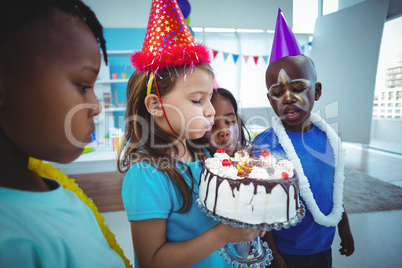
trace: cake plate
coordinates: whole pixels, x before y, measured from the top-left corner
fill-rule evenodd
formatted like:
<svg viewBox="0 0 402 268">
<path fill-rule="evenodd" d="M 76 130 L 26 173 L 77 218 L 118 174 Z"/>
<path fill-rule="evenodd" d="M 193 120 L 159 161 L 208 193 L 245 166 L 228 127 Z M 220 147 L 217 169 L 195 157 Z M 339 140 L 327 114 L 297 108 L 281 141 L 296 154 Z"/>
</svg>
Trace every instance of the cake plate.
<svg viewBox="0 0 402 268">
<path fill-rule="evenodd" d="M 261 240 L 260 236 L 258 236 L 249 242 L 233 243 L 228 243 L 227 245 L 220 249 L 220 256 L 224 259 L 226 263 L 231 263 L 234 268 L 262 268 L 270 265 L 272 260 L 273 260 L 272 251 L 269 247 L 267 242 Z M 224 224 L 229 224 L 235 227 L 239 227 L 245 229 L 253 229 L 257 231 L 265 230 L 266 231 L 286 229 L 296 225 L 301 222 L 305 215 L 305 209 L 303 204 L 299 202 L 300 206 L 296 213 L 296 215 L 288 221 L 282 222 L 278 222 L 271 224 L 250 224 L 241 222 L 217 215 L 214 215 L 203 203 L 198 197 L 197 199 L 197 203 L 202 212 L 206 213 L 207 216 L 212 217 L 215 221 L 220 221 Z"/>
</svg>

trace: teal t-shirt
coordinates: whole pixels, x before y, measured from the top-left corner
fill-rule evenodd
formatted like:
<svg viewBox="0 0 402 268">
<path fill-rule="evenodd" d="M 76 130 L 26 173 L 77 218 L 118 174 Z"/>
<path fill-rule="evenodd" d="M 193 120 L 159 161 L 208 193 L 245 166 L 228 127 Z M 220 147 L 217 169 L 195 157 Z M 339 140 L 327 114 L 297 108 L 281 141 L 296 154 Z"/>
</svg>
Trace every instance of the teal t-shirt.
<svg viewBox="0 0 402 268">
<path fill-rule="evenodd" d="M 64 268 L 93 267 L 125 267 L 123 260 L 108 244 L 90 208 L 77 197 L 73 192 L 66 190 L 56 181 L 43 178 L 49 184 L 56 185 L 56 189 L 45 192 L 36 192 L 22 191 L 0 187 L 0 266 L 9 268 L 18 267 Z"/>
<path fill-rule="evenodd" d="M 186 163 L 189 167 L 194 178 L 194 191 L 192 195 L 193 201 L 188 212 L 184 213 L 175 212 L 182 207 L 182 199 L 178 189 L 165 173 L 156 169 L 147 162 L 143 161 L 134 164 L 130 167 L 124 178 L 122 190 L 123 201 L 129 221 L 145 220 L 158 218 L 162 219 L 166 219 L 166 237 L 168 242 L 175 242 L 189 240 L 203 233 L 218 223 L 201 211 L 196 202 L 198 194 L 198 187 L 200 175 L 203 167 L 199 161 Z M 212 254 L 191 267 L 207 268 L 232 267 L 224 262 L 223 258 L 219 256 L 219 250 Z M 187 182 L 191 187 L 191 180 L 187 173 L 181 172 Z M 182 171 L 183 166 L 178 165 L 177 168 Z"/>
</svg>

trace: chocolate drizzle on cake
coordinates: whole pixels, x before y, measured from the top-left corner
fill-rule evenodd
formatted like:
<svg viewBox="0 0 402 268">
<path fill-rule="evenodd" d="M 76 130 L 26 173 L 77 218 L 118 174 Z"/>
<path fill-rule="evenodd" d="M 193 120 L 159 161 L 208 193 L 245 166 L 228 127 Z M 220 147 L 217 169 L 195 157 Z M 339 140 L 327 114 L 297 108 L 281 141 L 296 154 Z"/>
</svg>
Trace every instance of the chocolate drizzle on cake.
<svg viewBox="0 0 402 268">
<path fill-rule="evenodd" d="M 254 187 L 254 195 L 258 194 L 257 193 L 257 187 L 260 186 L 264 187 L 266 194 L 270 194 L 275 186 L 279 185 L 283 188 L 287 195 L 287 220 L 289 220 L 290 206 L 290 187 L 293 186 L 294 192 L 294 200 L 296 200 L 296 210 L 299 209 L 298 195 L 299 191 L 298 181 L 296 175 L 291 178 L 287 179 L 264 180 L 245 177 L 239 178 L 240 179 L 223 178 L 209 171 L 209 170 L 205 168 L 202 172 L 201 178 L 204 178 L 204 182 L 207 181 L 207 185 L 206 192 L 204 200 L 201 200 L 205 206 L 209 195 L 210 184 L 213 178 L 216 178 L 215 197 L 213 210 L 213 214 L 216 215 L 216 207 L 217 205 L 219 188 L 223 181 L 227 181 L 232 191 L 232 196 L 235 197 L 235 188 L 238 192 L 241 185 L 248 185 L 252 184 Z M 200 182 L 201 185 L 201 179 Z"/>
</svg>

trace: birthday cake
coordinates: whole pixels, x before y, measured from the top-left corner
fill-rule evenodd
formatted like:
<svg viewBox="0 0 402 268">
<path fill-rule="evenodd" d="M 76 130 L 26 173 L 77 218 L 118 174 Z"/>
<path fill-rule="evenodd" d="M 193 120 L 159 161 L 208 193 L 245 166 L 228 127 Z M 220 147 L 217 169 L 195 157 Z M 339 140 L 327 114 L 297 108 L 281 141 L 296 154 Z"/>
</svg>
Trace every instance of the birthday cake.
<svg viewBox="0 0 402 268">
<path fill-rule="evenodd" d="M 263 151 L 260 158 L 251 158 L 246 151 L 237 152 L 233 159 L 224 152 L 223 148 L 219 148 L 212 158 L 205 160 L 205 166 L 201 174 L 199 186 L 199 202 L 214 215 L 238 222 L 253 225 L 262 225 L 287 222 L 291 219 L 295 217 L 299 207 L 299 187 L 297 178 L 294 172 L 292 163 L 287 160 L 277 160 L 268 150 Z"/>
</svg>

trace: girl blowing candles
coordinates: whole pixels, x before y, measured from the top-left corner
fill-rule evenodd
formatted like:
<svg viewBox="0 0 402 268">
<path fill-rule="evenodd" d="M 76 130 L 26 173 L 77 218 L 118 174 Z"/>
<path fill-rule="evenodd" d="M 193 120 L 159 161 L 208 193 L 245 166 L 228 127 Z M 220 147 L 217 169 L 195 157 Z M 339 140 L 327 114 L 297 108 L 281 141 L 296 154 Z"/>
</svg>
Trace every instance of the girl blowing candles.
<svg viewBox="0 0 402 268">
<path fill-rule="evenodd" d="M 241 147 L 247 147 L 250 139 L 250 135 L 242 119 L 238 114 L 237 101 L 229 90 L 219 87 L 214 90 L 211 102 L 215 110 L 214 124 L 211 130 L 204 135 L 205 140 L 208 144 L 208 149 L 210 154 L 213 155 L 219 147 L 223 147 L 228 155 L 233 157 L 235 152 Z"/>
<path fill-rule="evenodd" d="M 202 138 L 205 132 L 212 128 L 215 111 L 210 101 L 212 93 L 214 75 L 209 66 L 209 53 L 203 45 L 196 44 L 182 15 L 176 1 L 154 0 L 142 51 L 136 52 L 131 59 L 136 70 L 129 80 L 127 92 L 128 105 L 126 115 L 125 146 L 119 157 L 119 167 L 122 172 L 126 172 L 122 190 L 123 202 L 130 222 L 137 266 L 144 267 L 223 267 L 227 266 L 217 250 L 230 242 L 242 242 L 249 241 L 259 234 L 255 231 L 236 228 L 216 222 L 201 212 L 195 201 L 198 190 L 198 183 L 204 160 L 208 153 L 195 144 L 194 140 Z"/>
</svg>

